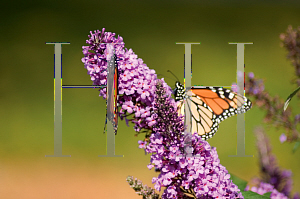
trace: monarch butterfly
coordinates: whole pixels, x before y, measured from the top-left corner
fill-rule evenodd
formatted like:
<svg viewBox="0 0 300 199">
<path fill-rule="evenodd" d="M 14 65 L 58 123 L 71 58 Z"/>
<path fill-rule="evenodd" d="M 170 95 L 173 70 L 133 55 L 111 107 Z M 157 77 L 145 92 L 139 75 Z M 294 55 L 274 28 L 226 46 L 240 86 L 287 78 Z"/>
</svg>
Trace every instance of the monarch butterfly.
<svg viewBox="0 0 300 199">
<path fill-rule="evenodd" d="M 118 67 L 117 58 L 115 54 L 113 58 L 109 62 L 107 68 L 108 66 L 107 81 L 107 85 L 106 89 L 107 93 L 106 104 L 108 104 L 107 101 L 110 100 L 110 104 L 109 108 L 107 105 L 106 114 L 106 119 L 105 123 L 104 132 L 105 134 L 105 129 L 107 122 L 107 118 L 112 122 L 114 127 L 114 131 L 115 135 L 117 134 L 118 122 L 118 106 L 117 108 L 118 102 L 117 104 L 118 98 L 118 93 L 119 95 L 118 88 L 118 77 L 119 79 Z"/>
<path fill-rule="evenodd" d="M 191 114 L 192 125 L 190 127 L 190 132 L 193 133 L 197 132 L 200 137 L 204 140 L 211 138 L 215 134 L 218 129 L 220 122 L 232 116 L 237 114 L 244 113 L 249 110 L 252 106 L 251 101 L 245 97 L 238 94 L 227 89 L 220 87 L 203 87 L 199 88 L 191 87 L 191 90 L 187 91 L 185 90 L 183 85 L 178 81 L 176 81 L 174 91 L 175 101 L 177 101 L 177 106 L 178 114 L 184 114 L 184 100 L 190 100 L 190 105 L 188 109 Z"/>
</svg>

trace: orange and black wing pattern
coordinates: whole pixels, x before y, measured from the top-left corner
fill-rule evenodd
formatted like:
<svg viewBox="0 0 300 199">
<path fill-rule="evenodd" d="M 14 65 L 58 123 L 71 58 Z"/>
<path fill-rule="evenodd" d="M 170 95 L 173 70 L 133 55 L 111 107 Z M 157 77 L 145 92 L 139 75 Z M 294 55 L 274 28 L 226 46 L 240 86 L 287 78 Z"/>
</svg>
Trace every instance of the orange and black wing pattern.
<svg viewBox="0 0 300 199">
<path fill-rule="evenodd" d="M 178 114 L 184 114 L 185 104 L 192 116 L 192 124 L 189 130 L 193 133 L 197 133 L 204 140 L 211 138 L 215 134 L 218 129 L 220 122 L 232 116 L 237 114 L 244 113 L 250 109 L 252 105 L 251 101 L 247 99 L 247 98 L 229 90 L 221 87 L 206 87 L 196 88 L 192 87 L 189 91 L 183 93 L 181 89 L 184 87 L 180 84 L 177 83 L 175 93 L 175 100 L 178 101 Z M 191 103 L 184 103 L 188 100 Z"/>
</svg>

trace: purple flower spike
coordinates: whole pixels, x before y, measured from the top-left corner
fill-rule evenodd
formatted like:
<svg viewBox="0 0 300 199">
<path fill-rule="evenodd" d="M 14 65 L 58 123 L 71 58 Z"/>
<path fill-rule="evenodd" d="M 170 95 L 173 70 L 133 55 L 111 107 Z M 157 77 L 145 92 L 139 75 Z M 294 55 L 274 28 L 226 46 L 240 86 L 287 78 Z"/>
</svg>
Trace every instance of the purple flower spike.
<svg viewBox="0 0 300 199">
<path fill-rule="evenodd" d="M 292 112 L 289 106 L 285 111 L 281 111 L 286 108 L 284 101 L 277 96 L 273 97 L 265 90 L 265 87 L 262 79 L 255 78 L 253 73 L 249 73 L 247 78 L 245 80 L 245 92 L 249 97 L 253 97 L 255 99 L 252 99 L 253 104 L 267 112 L 265 117 L 264 122 L 273 124 L 276 128 L 284 127 L 285 131 L 286 139 L 282 136 L 280 137 L 280 141 L 293 142 L 298 140 L 300 136 L 297 127 L 297 123 L 300 122 L 300 115 L 294 117 L 294 121 L 291 120 Z M 299 78 L 300 76 L 300 67 L 299 69 Z M 300 80 L 299 83 L 300 86 Z M 300 97 L 300 91 L 299 94 Z"/>
<path fill-rule="evenodd" d="M 94 85 L 107 85 L 107 73 L 106 71 L 108 62 L 111 58 L 114 49 L 117 58 L 118 72 L 119 73 L 118 86 L 119 93 L 118 104 L 121 109 L 118 113 L 121 119 L 125 119 L 134 123 L 135 124 L 134 129 L 139 132 L 142 129 L 152 130 L 152 126 L 155 124 L 155 120 L 151 117 L 150 113 L 153 109 L 155 93 L 155 88 L 157 77 L 154 70 L 149 69 L 143 62 L 132 50 L 124 48 L 123 38 L 119 36 L 116 39 L 115 34 L 116 33 L 106 32 L 104 28 L 100 31 L 90 32 L 91 34 L 86 42 L 90 46 L 82 46 L 84 57 L 82 60 Z M 99 88 L 100 94 L 105 100 L 106 96 L 106 88 Z M 171 95 L 171 88 L 162 80 L 168 94 Z M 130 114 L 132 116 L 128 118 Z"/>
<path fill-rule="evenodd" d="M 260 162 L 261 178 L 256 178 L 252 180 L 252 184 L 256 184 L 255 192 L 261 194 L 268 192 L 268 191 L 265 192 L 266 189 L 271 190 L 277 190 L 271 193 L 276 193 L 275 195 L 281 194 L 286 197 L 281 198 L 287 198 L 290 196 L 292 188 L 292 171 L 280 169 L 277 165 L 276 158 L 272 153 L 271 144 L 270 146 L 269 140 L 262 128 L 255 128 L 255 132 L 257 139 L 257 147 L 258 149 Z M 280 136 L 283 137 L 281 141 L 285 139 L 285 133 Z M 272 188 L 266 188 L 270 186 Z M 259 190 L 263 190 L 260 193 Z M 273 197 L 270 198 L 276 198 L 275 196 Z"/>
<path fill-rule="evenodd" d="M 184 133 L 183 117 L 178 115 L 175 101 L 170 96 L 165 87 L 163 87 L 163 81 L 157 80 L 155 99 L 152 117 L 155 122 L 153 125 L 153 132 L 150 137 L 145 149 L 147 153 L 152 153 L 151 158 L 151 164 L 147 167 L 151 169 L 154 167 L 160 171 L 158 178 L 153 178 L 152 181 L 156 190 L 160 191 L 162 187 L 167 187 L 162 195 L 162 199 L 171 198 L 188 198 L 188 196 L 192 196 L 196 198 L 243 198 L 237 186 L 233 184 L 225 167 L 221 165 L 215 148 L 210 146 L 207 141 L 202 141 L 201 137 L 196 134 Z M 188 142 L 190 149 L 189 156 L 185 154 L 185 149 Z M 140 146 L 143 143 L 139 141 Z"/>
</svg>

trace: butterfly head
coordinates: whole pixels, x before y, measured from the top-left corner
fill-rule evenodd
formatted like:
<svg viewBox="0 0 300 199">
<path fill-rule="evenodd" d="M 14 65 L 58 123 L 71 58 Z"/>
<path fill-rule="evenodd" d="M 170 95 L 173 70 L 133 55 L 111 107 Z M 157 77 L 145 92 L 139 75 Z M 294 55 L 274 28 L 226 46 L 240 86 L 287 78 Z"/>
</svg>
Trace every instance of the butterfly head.
<svg viewBox="0 0 300 199">
<path fill-rule="evenodd" d="M 178 81 L 176 81 L 175 86 L 174 93 L 175 101 L 179 101 L 183 99 L 184 99 L 185 94 L 185 90 L 183 85 Z"/>
</svg>

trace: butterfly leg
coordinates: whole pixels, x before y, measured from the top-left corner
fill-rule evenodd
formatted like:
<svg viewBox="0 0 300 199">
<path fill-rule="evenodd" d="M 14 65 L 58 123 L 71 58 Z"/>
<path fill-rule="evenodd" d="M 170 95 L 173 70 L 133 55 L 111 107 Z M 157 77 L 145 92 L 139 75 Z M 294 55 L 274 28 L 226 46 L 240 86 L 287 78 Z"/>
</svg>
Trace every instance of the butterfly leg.
<svg viewBox="0 0 300 199">
<path fill-rule="evenodd" d="M 106 118 L 104 128 L 104 132 L 102 133 L 106 134 L 105 133 L 107 122 L 107 115 L 106 113 Z"/>
</svg>

